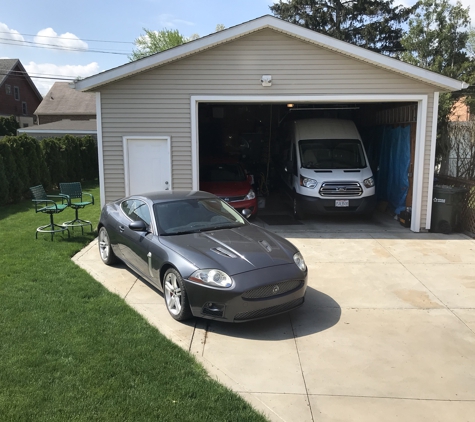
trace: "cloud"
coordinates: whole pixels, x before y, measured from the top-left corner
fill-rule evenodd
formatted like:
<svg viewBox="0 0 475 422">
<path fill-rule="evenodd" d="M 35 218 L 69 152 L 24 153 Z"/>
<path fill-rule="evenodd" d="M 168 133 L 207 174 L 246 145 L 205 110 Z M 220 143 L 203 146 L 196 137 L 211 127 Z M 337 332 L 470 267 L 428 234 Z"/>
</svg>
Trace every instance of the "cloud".
<svg viewBox="0 0 475 422">
<path fill-rule="evenodd" d="M 186 21 L 181 19 L 177 19 L 173 16 L 175 15 L 167 14 L 160 14 L 158 17 L 158 21 L 160 25 L 160 26 L 168 28 L 175 28 L 178 26 L 184 25 L 189 26 L 195 26 L 195 23 L 188 21 Z"/>
<path fill-rule="evenodd" d="M 9 28 L 6 24 L 0 22 L 0 37 L 11 41 L 19 42 L 23 42 L 24 40 L 23 36 L 17 31 Z"/>
<path fill-rule="evenodd" d="M 47 28 L 39 31 L 35 37 L 34 42 L 41 44 L 47 44 L 54 47 L 61 47 L 67 49 L 77 49 L 88 50 L 88 44 L 80 39 L 75 35 L 71 33 L 67 32 L 63 34 L 59 35 L 51 28 Z"/>
<path fill-rule="evenodd" d="M 24 66 L 25 68 L 32 79 L 35 85 L 42 95 L 45 95 L 56 81 L 55 79 L 45 79 L 35 78 L 35 76 L 65 78 L 75 79 L 75 78 L 80 77 L 84 78 L 99 73 L 99 66 L 97 62 L 92 62 L 86 65 L 57 65 L 49 63 L 43 63 L 39 64 L 34 62 L 30 62 Z"/>
</svg>

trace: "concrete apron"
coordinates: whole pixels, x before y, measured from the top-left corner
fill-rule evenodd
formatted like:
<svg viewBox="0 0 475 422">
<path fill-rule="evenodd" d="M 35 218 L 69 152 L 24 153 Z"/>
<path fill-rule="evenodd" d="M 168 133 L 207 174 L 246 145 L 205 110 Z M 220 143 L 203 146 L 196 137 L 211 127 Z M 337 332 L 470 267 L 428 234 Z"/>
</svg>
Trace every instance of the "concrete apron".
<svg viewBox="0 0 475 422">
<path fill-rule="evenodd" d="M 334 233 L 304 230 L 296 231 L 273 229 L 300 248 L 309 267 L 309 284 L 305 305 L 292 313 L 247 324 L 228 324 L 198 319 L 179 324 L 169 316 L 162 296 L 124 266 L 106 267 L 100 260 L 95 240 L 72 259 L 107 288 L 121 297 L 171 340 L 194 355 L 211 376 L 238 393 L 273 421 L 475 421 L 475 241 L 461 234 L 445 235 L 399 231 L 375 233 Z"/>
</svg>

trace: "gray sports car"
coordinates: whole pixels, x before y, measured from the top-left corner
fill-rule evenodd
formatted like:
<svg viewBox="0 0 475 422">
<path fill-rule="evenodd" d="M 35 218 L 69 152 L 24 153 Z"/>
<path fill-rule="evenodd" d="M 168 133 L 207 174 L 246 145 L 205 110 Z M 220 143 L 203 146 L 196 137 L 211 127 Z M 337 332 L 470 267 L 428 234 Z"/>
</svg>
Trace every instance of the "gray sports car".
<svg viewBox="0 0 475 422">
<path fill-rule="evenodd" d="M 128 197 L 105 205 L 98 225 L 100 257 L 107 266 L 113 264 L 119 259 L 149 282 L 163 292 L 167 309 L 173 318 L 182 321 L 192 316 L 232 322 L 242 322 L 271 316 L 292 310 L 303 304 L 307 283 L 307 267 L 301 254 L 291 243 L 277 235 L 250 223 L 229 205 L 214 195 L 199 191 L 166 191 Z"/>
</svg>

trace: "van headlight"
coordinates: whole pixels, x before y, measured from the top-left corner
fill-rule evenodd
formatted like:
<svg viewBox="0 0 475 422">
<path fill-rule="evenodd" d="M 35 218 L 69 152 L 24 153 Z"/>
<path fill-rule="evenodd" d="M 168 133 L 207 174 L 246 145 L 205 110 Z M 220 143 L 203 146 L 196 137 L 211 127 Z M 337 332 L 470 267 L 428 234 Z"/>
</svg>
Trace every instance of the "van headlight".
<svg viewBox="0 0 475 422">
<path fill-rule="evenodd" d="M 314 188 L 317 186 L 317 181 L 314 179 L 303 177 L 301 174 L 300 176 L 300 185 L 304 187 L 313 189 Z"/>
<path fill-rule="evenodd" d="M 365 179 L 363 182 L 363 183 L 366 188 L 370 188 L 375 186 L 374 180 L 373 177 L 372 177 Z"/>
<path fill-rule="evenodd" d="M 246 200 L 250 200 L 255 198 L 256 196 L 254 191 L 252 190 L 254 189 L 250 189 L 250 190 L 247 195 L 246 195 L 244 199 Z"/>
<path fill-rule="evenodd" d="M 301 271 L 305 271 L 307 268 L 303 257 L 301 253 L 299 252 L 295 254 L 294 254 L 293 258 L 295 263 L 299 268 Z"/>
</svg>

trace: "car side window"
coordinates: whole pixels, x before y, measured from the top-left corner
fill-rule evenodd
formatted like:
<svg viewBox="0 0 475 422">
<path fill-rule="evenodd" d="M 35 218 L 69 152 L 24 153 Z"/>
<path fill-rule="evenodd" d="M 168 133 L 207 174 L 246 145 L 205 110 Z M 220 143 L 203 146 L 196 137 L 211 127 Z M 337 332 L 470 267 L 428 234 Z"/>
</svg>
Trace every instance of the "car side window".
<svg viewBox="0 0 475 422">
<path fill-rule="evenodd" d="M 123 211 L 131 220 L 136 221 L 144 221 L 147 225 L 151 225 L 151 217 L 149 209 L 146 203 L 140 200 L 136 199 L 131 199 L 122 202 L 121 207 Z"/>
</svg>

